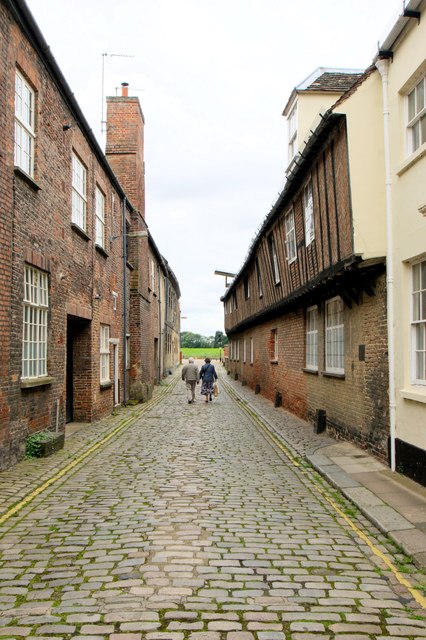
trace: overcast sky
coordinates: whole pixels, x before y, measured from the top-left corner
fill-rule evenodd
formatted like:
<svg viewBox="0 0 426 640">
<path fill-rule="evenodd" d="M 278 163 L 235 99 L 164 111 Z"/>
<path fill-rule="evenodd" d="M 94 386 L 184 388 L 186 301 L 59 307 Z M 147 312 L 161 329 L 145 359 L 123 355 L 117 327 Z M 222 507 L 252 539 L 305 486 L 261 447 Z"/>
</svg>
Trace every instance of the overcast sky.
<svg viewBox="0 0 426 640">
<path fill-rule="evenodd" d="M 402 0 L 121 0 L 117 2 L 102 0 L 27 0 L 28 5 L 103 149 L 106 143 L 101 131 L 103 78 L 105 95 L 119 95 L 121 82 L 129 82 L 129 95 L 139 96 L 145 118 L 146 220 L 157 245 L 177 276 L 181 290 L 182 330 L 209 335 L 223 329 L 223 310 L 220 298 L 226 289 L 224 279 L 214 275 L 215 269 L 237 273 L 243 262 L 252 239 L 283 187 L 287 156 L 286 124 L 282 111 L 293 88 L 318 67 L 365 69 L 371 62 L 381 41 L 402 9 Z"/>
</svg>

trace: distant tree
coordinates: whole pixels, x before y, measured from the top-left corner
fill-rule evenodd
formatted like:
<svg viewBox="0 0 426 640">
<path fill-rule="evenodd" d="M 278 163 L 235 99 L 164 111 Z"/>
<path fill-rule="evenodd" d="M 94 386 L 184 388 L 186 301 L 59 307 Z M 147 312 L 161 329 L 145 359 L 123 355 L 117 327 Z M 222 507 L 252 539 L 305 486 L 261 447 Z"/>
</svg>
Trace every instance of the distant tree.
<svg viewBox="0 0 426 640">
<path fill-rule="evenodd" d="M 200 348 L 205 347 L 205 338 L 199 334 L 195 334 L 190 332 L 181 332 L 181 346 L 187 348 Z"/>
<path fill-rule="evenodd" d="M 214 339 L 214 344 L 212 345 L 216 348 L 223 348 L 224 345 L 227 344 L 228 340 L 227 338 L 222 331 L 216 331 Z"/>
<path fill-rule="evenodd" d="M 217 331 L 215 336 L 204 336 L 190 332 L 181 332 L 181 346 L 184 348 L 221 348 L 225 344 L 227 344 L 228 340 L 226 336 L 221 331 Z"/>
</svg>

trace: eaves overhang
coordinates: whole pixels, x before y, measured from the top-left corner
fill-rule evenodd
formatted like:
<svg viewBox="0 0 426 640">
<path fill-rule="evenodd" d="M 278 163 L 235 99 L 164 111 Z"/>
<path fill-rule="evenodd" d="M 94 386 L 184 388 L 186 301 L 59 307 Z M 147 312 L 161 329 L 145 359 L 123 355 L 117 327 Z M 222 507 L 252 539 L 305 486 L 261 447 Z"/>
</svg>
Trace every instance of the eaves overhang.
<svg viewBox="0 0 426 640">
<path fill-rule="evenodd" d="M 288 206 L 294 196 L 299 190 L 305 179 L 308 171 L 330 133 L 346 116 L 344 114 L 334 113 L 329 109 L 326 113 L 321 116 L 321 121 L 315 131 L 311 131 L 311 135 L 303 150 L 299 155 L 295 163 L 294 169 L 288 174 L 286 183 L 283 190 L 275 203 L 265 218 L 250 246 L 247 256 L 241 268 L 230 285 L 226 293 L 222 296 L 221 301 L 226 300 L 241 280 L 245 270 L 252 261 L 258 247 L 263 237 L 272 227 L 285 208 Z"/>
<path fill-rule="evenodd" d="M 278 302 L 246 318 L 226 331 L 228 336 L 247 330 L 253 327 L 283 315 L 318 304 L 323 300 L 336 296 L 340 296 L 347 307 L 351 308 L 354 303 L 359 305 L 364 293 L 370 296 L 375 295 L 375 281 L 378 276 L 385 272 L 386 266 L 386 258 L 382 257 L 363 262 L 362 257 L 354 255 L 342 261 L 323 271 L 315 278 Z"/>
<path fill-rule="evenodd" d="M 411 25 L 413 21 L 420 22 L 420 11 L 425 0 L 409 0 L 403 7 L 403 12 L 398 17 L 386 37 L 379 44 L 379 49 L 375 59 L 386 57 L 392 57 L 396 45 L 405 32 Z"/>
</svg>

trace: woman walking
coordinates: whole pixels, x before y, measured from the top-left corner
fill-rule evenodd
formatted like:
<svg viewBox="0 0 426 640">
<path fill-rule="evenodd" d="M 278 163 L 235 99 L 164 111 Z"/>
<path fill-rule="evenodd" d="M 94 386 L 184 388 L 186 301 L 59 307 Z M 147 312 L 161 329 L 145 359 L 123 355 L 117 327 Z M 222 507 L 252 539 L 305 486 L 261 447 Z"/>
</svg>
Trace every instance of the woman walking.
<svg viewBox="0 0 426 640">
<path fill-rule="evenodd" d="M 201 395 L 205 396 L 205 402 L 207 403 L 212 400 L 214 382 L 218 377 L 214 365 L 211 364 L 210 358 L 205 358 L 205 364 L 201 367 L 200 374 L 200 378 L 202 381 L 201 391 Z"/>
</svg>

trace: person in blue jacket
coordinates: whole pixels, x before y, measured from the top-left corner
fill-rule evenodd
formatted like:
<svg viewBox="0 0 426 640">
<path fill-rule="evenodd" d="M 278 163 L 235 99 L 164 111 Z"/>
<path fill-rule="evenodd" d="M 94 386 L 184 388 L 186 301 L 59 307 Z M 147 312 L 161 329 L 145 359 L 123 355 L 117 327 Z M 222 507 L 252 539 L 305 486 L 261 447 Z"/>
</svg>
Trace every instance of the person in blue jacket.
<svg viewBox="0 0 426 640">
<path fill-rule="evenodd" d="M 211 362 L 210 358 L 205 358 L 205 364 L 201 367 L 200 374 L 200 378 L 202 381 L 201 391 L 201 395 L 205 396 L 205 403 L 212 401 L 213 391 L 213 386 L 218 377 L 214 366 Z"/>
</svg>

